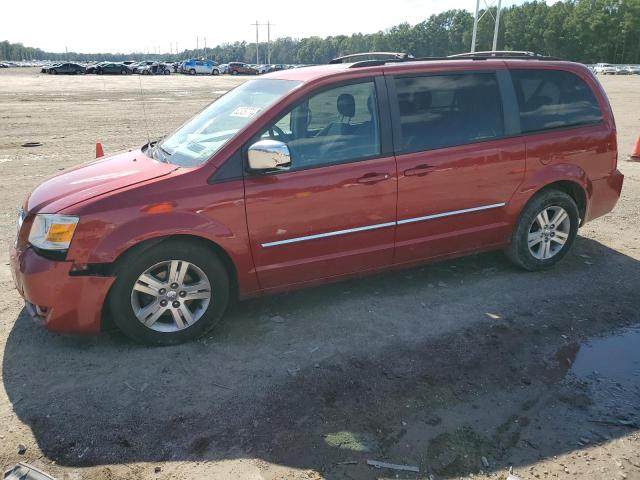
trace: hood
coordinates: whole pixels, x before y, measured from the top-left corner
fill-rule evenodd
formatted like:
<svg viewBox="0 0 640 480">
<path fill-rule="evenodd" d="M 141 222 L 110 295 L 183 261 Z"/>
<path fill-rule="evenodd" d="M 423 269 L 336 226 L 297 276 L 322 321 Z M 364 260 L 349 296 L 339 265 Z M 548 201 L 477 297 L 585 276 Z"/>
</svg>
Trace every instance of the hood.
<svg viewBox="0 0 640 480">
<path fill-rule="evenodd" d="M 175 165 L 159 162 L 148 157 L 140 150 L 135 150 L 84 164 L 46 180 L 32 191 L 27 201 L 26 208 L 27 213 L 56 213 L 78 203 L 137 183 L 146 181 L 163 176 L 177 169 Z"/>
</svg>

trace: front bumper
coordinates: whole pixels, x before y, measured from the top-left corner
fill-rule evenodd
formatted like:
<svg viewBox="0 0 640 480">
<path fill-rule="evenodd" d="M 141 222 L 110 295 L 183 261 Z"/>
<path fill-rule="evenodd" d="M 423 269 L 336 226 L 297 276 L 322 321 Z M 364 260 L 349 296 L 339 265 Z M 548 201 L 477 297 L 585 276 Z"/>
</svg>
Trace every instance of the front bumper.
<svg viewBox="0 0 640 480">
<path fill-rule="evenodd" d="M 39 323 L 49 330 L 62 333 L 83 334 L 96 334 L 100 333 L 103 307 L 109 289 L 115 280 L 115 277 L 95 276 L 71 276 L 70 273 L 73 262 L 55 261 L 44 258 L 28 247 L 21 251 L 12 246 L 10 253 L 10 265 L 16 289 L 27 303 L 27 312 Z"/>
</svg>

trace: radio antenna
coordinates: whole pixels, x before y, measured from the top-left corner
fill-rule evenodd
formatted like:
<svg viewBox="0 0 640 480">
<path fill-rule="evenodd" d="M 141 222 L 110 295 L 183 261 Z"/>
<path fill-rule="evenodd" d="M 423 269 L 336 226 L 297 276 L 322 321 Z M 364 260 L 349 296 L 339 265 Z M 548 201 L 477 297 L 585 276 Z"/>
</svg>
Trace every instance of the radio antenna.
<svg viewBox="0 0 640 480">
<path fill-rule="evenodd" d="M 140 91 L 143 110 L 143 114 L 144 118 L 147 137 L 148 143 L 148 147 L 151 148 L 151 145 L 149 129 L 147 116 L 145 100 L 142 83 L 142 74 L 138 74 L 139 81 Z"/>
</svg>

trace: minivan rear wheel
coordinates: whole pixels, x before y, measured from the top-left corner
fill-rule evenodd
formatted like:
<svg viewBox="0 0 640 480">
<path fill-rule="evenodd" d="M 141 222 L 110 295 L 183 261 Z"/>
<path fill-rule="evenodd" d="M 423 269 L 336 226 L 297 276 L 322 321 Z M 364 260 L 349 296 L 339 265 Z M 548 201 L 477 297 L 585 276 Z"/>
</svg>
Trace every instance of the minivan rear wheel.
<svg viewBox="0 0 640 480">
<path fill-rule="evenodd" d="M 508 257 L 517 265 L 529 271 L 541 270 L 553 266 L 564 257 L 571 247 L 576 237 L 579 223 L 579 213 L 576 203 L 572 197 L 562 191 L 552 189 L 539 192 L 525 207 L 521 214 L 517 225 L 513 233 L 511 244 L 507 250 Z"/>
<path fill-rule="evenodd" d="M 222 317 L 229 301 L 229 279 L 226 269 L 214 252 L 199 243 L 171 239 L 147 249 L 142 256 L 135 249 L 124 256 L 118 263 L 116 274 L 117 279 L 109 295 L 109 306 L 115 323 L 124 334 L 138 342 L 151 345 L 171 345 L 193 340 L 210 330 Z"/>
</svg>

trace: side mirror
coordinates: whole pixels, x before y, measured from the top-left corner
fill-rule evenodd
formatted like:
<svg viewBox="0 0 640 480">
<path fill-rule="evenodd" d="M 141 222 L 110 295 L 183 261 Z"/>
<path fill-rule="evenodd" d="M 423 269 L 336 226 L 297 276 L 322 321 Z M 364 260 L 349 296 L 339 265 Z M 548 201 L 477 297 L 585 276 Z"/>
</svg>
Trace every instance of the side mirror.
<svg viewBox="0 0 640 480">
<path fill-rule="evenodd" d="M 291 165 L 291 158 L 288 146 L 284 143 L 279 141 L 266 139 L 258 141 L 249 147 L 248 152 L 248 161 L 250 170 L 258 172 L 262 171 L 277 170 L 288 170 Z"/>
</svg>

